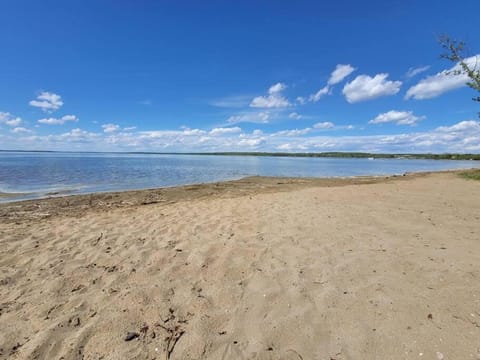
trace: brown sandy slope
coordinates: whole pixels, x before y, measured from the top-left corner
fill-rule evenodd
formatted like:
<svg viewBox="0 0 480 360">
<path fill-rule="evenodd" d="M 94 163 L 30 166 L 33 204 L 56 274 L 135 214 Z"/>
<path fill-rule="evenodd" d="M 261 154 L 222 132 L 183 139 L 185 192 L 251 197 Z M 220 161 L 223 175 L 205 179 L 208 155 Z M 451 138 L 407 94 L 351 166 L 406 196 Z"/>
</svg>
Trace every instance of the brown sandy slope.
<svg viewBox="0 0 480 360">
<path fill-rule="evenodd" d="M 0 205 L 0 358 L 25 359 L 465 359 L 480 359 L 480 182 L 462 179 L 453 172 L 385 179 L 309 180 L 252 178 L 236 182 L 161 190 L 61 198 Z M 125 342 L 127 332 L 138 332 L 138 338 Z"/>
</svg>

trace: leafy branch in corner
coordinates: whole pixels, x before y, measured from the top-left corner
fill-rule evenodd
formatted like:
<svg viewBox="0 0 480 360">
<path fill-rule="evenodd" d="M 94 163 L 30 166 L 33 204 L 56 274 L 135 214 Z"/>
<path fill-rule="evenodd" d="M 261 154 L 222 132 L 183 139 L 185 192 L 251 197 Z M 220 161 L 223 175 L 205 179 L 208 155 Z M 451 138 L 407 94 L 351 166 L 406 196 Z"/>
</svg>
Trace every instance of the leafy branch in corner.
<svg viewBox="0 0 480 360">
<path fill-rule="evenodd" d="M 458 63 L 461 69 L 450 71 L 455 75 L 466 74 L 470 80 L 465 84 L 480 93 L 480 67 L 478 61 L 473 66 L 465 61 L 466 55 L 466 46 L 465 42 L 456 40 L 451 38 L 447 35 L 441 35 L 439 38 L 439 42 L 444 50 L 444 52 L 440 57 L 455 63 Z M 475 101 L 480 102 L 480 96 L 471 98 Z"/>
</svg>

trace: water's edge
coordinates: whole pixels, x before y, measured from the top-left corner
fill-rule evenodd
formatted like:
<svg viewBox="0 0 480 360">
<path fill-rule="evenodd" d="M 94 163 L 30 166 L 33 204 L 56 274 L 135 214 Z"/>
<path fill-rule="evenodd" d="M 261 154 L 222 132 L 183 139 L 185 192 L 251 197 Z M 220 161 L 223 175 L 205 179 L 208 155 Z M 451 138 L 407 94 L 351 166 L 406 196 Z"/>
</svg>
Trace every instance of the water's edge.
<svg viewBox="0 0 480 360">
<path fill-rule="evenodd" d="M 203 185 L 220 184 L 233 183 L 244 180 L 261 178 L 279 181 L 295 181 L 308 180 L 319 181 L 326 180 L 330 181 L 353 180 L 357 179 L 362 180 L 373 180 L 385 178 L 386 179 L 411 175 L 424 175 L 440 173 L 459 173 L 477 170 L 479 168 L 475 168 L 448 169 L 429 171 L 411 171 L 400 174 L 357 175 L 353 176 L 337 176 L 315 177 L 307 177 L 297 176 L 293 177 L 257 175 L 214 181 L 195 183 L 186 183 L 176 185 L 129 189 L 116 189 L 100 191 L 94 191 L 76 192 L 72 190 L 65 190 L 56 192 L 40 193 L 36 192 L 22 193 L 16 193 L 0 192 L 0 205 L 5 204 L 19 202 L 19 203 L 27 201 L 49 199 L 53 198 L 72 197 L 100 194 L 121 194 L 139 192 L 157 191 L 164 189 L 178 189 L 192 186 L 199 187 Z"/>
</svg>

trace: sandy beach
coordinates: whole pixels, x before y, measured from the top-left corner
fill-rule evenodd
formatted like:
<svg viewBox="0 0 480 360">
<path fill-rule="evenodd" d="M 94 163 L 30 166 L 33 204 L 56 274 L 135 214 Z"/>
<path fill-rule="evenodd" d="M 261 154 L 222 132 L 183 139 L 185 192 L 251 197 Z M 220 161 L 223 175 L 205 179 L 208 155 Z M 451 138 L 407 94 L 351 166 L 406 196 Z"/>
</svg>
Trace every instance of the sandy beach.
<svg viewBox="0 0 480 360">
<path fill-rule="evenodd" d="M 480 359 L 480 182 L 461 178 L 455 171 L 394 177 L 342 179 L 294 179 L 253 177 L 237 181 L 165 189 L 64 197 L 0 204 L 0 359 L 328 359 Z"/>
</svg>

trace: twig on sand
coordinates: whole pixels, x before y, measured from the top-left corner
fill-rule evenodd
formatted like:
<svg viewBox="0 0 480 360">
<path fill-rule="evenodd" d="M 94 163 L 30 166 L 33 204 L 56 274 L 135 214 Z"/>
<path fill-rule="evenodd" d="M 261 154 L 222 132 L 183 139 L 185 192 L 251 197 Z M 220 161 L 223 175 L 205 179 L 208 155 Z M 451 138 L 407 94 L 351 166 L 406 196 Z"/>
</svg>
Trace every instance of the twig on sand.
<svg viewBox="0 0 480 360">
<path fill-rule="evenodd" d="M 103 236 L 103 231 L 98 238 L 92 243 L 92 246 L 96 246 L 102 238 Z"/>
<path fill-rule="evenodd" d="M 168 328 L 160 324 L 158 324 L 158 325 L 169 333 L 165 340 L 167 341 L 166 348 L 166 359 L 169 360 L 174 349 L 176 344 L 184 333 L 186 332 L 177 325 L 172 328 Z"/>
<path fill-rule="evenodd" d="M 154 324 L 157 326 L 165 330 L 169 335 L 165 338 L 166 344 L 166 359 L 169 360 L 177 343 L 186 331 L 178 324 L 181 321 L 178 321 L 177 324 L 170 323 L 172 324 L 170 326 L 166 326 L 160 323 Z M 173 313 L 173 309 L 169 309 L 169 317 L 165 320 L 161 320 L 165 323 L 175 319 L 175 315 Z"/>
<path fill-rule="evenodd" d="M 296 350 L 292 349 L 288 349 L 288 350 L 285 351 L 288 352 L 292 352 L 296 354 L 299 358 L 299 359 L 303 360 L 303 358 Z"/>
<path fill-rule="evenodd" d="M 161 200 L 144 200 L 146 201 L 142 201 L 141 204 L 142 205 L 147 205 L 156 204 L 162 202 Z"/>
</svg>

